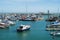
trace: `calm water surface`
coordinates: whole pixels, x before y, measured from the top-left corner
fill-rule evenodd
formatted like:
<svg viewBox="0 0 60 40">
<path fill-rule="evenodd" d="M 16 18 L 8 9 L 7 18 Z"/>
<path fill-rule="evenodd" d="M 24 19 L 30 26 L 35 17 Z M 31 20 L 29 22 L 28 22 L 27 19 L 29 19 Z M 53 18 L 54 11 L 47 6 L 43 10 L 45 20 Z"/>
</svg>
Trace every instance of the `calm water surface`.
<svg viewBox="0 0 60 40">
<path fill-rule="evenodd" d="M 16 21 L 16 25 L 11 26 L 7 29 L 0 29 L 0 40 L 60 40 L 60 37 L 55 37 L 54 39 L 50 36 L 48 31 L 45 31 L 46 23 L 48 23 L 44 20 L 40 20 L 42 21 L 37 21 L 33 22 L 29 21 L 31 22 L 25 21 L 26 22 L 22 21 Z M 22 24 L 27 24 L 31 25 L 31 29 L 27 31 L 23 32 L 19 32 L 19 34 L 16 30 L 19 26 L 20 25 Z M 46 19 L 46 16 L 45 17 Z"/>
</svg>

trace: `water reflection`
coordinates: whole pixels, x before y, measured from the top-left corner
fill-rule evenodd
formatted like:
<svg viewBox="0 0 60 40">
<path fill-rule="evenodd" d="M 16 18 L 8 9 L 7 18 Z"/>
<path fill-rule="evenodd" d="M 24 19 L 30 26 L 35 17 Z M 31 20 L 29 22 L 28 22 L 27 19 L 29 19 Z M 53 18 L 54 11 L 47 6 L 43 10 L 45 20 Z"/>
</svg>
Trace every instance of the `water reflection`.
<svg viewBox="0 0 60 40">
<path fill-rule="evenodd" d="M 26 40 L 29 34 L 30 34 L 30 30 L 27 31 L 19 32 L 17 32 L 17 34 L 18 38 L 22 40 Z"/>
</svg>

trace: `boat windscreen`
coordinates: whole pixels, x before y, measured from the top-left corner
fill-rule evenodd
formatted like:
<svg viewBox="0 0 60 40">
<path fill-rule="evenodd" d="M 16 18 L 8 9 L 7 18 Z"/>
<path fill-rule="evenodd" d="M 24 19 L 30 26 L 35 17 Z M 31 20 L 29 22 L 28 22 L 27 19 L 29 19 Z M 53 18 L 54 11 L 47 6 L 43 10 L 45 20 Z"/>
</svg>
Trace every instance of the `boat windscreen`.
<svg viewBox="0 0 60 40">
<path fill-rule="evenodd" d="M 23 26 L 20 26 L 20 28 L 23 28 Z"/>
</svg>

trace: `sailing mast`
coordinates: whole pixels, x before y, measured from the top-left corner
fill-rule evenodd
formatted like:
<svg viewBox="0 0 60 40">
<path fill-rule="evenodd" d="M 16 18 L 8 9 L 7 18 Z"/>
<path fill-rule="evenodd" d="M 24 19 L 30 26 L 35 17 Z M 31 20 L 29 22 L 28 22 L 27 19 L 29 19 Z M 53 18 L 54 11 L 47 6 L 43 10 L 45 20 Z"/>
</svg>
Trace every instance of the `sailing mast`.
<svg viewBox="0 0 60 40">
<path fill-rule="evenodd" d="M 60 16 L 59 11 L 59 7 L 58 9 L 58 13 L 57 11 L 59 18 Z"/>
<path fill-rule="evenodd" d="M 27 1 L 25 7 L 26 5 L 26 14 L 27 12 Z"/>
<path fill-rule="evenodd" d="M 49 9 L 48 11 L 48 20 L 49 18 Z"/>
</svg>

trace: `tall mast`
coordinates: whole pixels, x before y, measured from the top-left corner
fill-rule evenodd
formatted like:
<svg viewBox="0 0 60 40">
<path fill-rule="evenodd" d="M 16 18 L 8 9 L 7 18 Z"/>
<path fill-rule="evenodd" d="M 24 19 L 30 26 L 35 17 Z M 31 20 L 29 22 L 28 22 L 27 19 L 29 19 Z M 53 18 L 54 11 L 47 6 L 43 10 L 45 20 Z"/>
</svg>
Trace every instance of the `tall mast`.
<svg viewBox="0 0 60 40">
<path fill-rule="evenodd" d="M 26 5 L 26 14 L 27 12 L 27 1 L 25 7 Z"/>
<path fill-rule="evenodd" d="M 48 20 L 49 18 L 49 9 L 48 11 Z"/>
<path fill-rule="evenodd" d="M 58 13 L 57 11 L 58 15 L 59 16 L 60 16 L 59 11 L 59 7 L 58 9 Z"/>
</svg>

